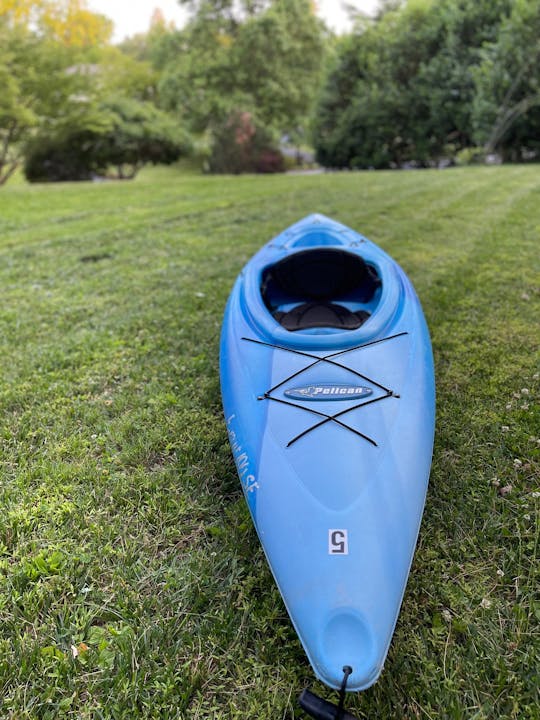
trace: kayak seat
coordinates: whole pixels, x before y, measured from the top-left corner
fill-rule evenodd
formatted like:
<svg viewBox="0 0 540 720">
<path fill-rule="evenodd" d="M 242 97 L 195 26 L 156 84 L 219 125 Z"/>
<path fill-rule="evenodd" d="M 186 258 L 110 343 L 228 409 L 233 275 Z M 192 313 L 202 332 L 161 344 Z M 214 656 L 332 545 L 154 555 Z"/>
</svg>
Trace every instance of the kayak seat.
<svg viewBox="0 0 540 720">
<path fill-rule="evenodd" d="M 340 328 L 346 330 L 353 330 L 359 328 L 367 319 L 371 315 L 367 311 L 361 310 L 354 312 L 343 306 L 336 303 L 324 302 L 308 302 L 297 306 L 287 312 L 277 311 L 273 313 L 274 318 L 287 330 L 294 331 L 321 327 Z"/>
<path fill-rule="evenodd" d="M 264 270 L 262 276 L 261 293 L 266 306 L 274 318 L 288 331 L 307 330 L 313 328 L 333 328 L 345 330 L 358 329 L 367 319 L 376 305 L 381 281 L 374 267 L 370 266 L 358 255 L 339 248 L 320 247 L 292 253 Z"/>
</svg>

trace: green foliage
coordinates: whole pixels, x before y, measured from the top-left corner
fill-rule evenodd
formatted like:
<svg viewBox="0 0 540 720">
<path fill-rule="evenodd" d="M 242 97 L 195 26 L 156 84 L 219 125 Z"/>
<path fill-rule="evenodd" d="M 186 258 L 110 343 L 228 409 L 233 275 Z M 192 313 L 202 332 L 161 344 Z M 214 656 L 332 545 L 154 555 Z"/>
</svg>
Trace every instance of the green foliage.
<svg viewBox="0 0 540 720">
<path fill-rule="evenodd" d="M 105 113 L 108 97 L 130 98 L 134 101 L 156 101 L 157 74 L 150 63 L 138 60 L 105 43 L 105 34 L 99 42 L 87 42 L 89 37 L 108 28 L 107 20 L 86 11 L 84 2 L 62 3 L 52 0 L 35 7 L 29 2 L 20 5 L 9 0 L 0 9 L 0 146 L 0 184 L 6 181 L 22 163 L 27 145 L 43 158 L 63 141 L 66 147 L 62 170 L 58 164 L 59 175 L 66 178 L 85 177 L 95 168 L 84 159 L 89 141 L 87 132 L 95 123 L 96 117 Z M 163 117 L 158 114 L 153 117 L 146 117 L 141 120 L 146 126 L 153 125 L 165 145 L 174 134 L 171 128 L 165 129 Z M 62 27 L 50 32 L 30 20 L 34 10 L 53 24 L 57 21 Z M 126 109 L 125 123 L 135 111 Z M 153 158 L 157 156 L 155 149 L 144 151 Z M 38 156 L 33 156 L 28 165 L 36 164 Z M 73 21 L 73 35 L 70 36 L 70 25 Z M 111 109 L 109 114 L 123 115 Z M 83 147 L 79 153 L 77 148 L 80 141 Z"/>
<path fill-rule="evenodd" d="M 413 2 L 384 8 L 376 23 L 358 25 L 357 32 L 343 43 L 320 100 L 315 123 L 315 143 L 319 160 L 325 165 L 341 167 L 399 167 L 407 163 L 425 166 L 454 155 L 464 148 L 485 142 L 489 154 L 504 135 L 506 147 L 525 146 L 536 151 L 537 123 L 540 117 L 537 82 L 540 59 L 540 9 L 536 0 L 461 0 L 442 0 L 438 2 Z M 514 136 L 505 135 L 511 126 Z"/>
<path fill-rule="evenodd" d="M 473 108 L 473 123 L 477 142 L 485 144 L 487 153 L 500 149 L 511 160 L 520 160 L 528 152 L 538 153 L 540 148 L 540 4 L 535 0 L 518 0 L 512 4 L 511 13 L 503 19 L 497 39 L 482 48 L 481 61 L 474 73 L 476 91 Z"/>
<path fill-rule="evenodd" d="M 115 129 L 116 143 L 101 138 L 99 151 L 116 162 L 120 175 L 136 173 L 135 146 L 142 146 L 144 131 L 136 129 L 135 109 L 106 108 L 110 96 L 154 105 L 177 117 L 179 126 L 199 135 L 214 155 L 209 167 L 256 167 L 258 163 L 238 156 L 235 144 L 225 147 L 231 122 L 245 113 L 255 119 L 259 134 L 270 133 L 270 138 L 285 137 L 297 146 L 315 142 L 318 160 L 325 166 L 355 168 L 423 167 L 465 159 L 468 148 L 483 146 L 485 157 L 496 151 L 507 161 L 535 160 L 540 156 L 540 4 L 535 0 L 384 0 L 372 19 L 357 11 L 353 34 L 340 39 L 330 35 L 315 13 L 313 0 L 181 0 L 191 13 L 187 26 L 178 32 L 156 12 L 149 31 L 112 48 L 107 42 L 111 23 L 89 11 L 84 0 L 0 0 L 0 186 L 21 166 L 27 144 L 33 150 L 27 164 L 31 176 L 45 177 L 44 164 L 53 153 L 56 177 L 87 177 L 104 169 L 91 133 L 96 118 Z M 145 125 L 154 125 L 164 148 L 172 133 L 157 116 L 139 119 Z M 160 154 L 147 146 L 142 154 L 154 161 Z M 265 166 L 271 167 L 279 157 L 273 152 Z"/>
<path fill-rule="evenodd" d="M 95 136 L 93 132 L 78 129 L 63 136 L 55 137 L 34 138 L 33 142 L 28 144 L 24 165 L 24 174 L 29 182 L 37 182 L 85 180 L 90 180 L 100 169 L 97 163 L 93 161 L 92 146 Z"/>
<path fill-rule="evenodd" d="M 313 103 L 320 79 L 321 62 L 324 57 L 324 42 L 321 24 L 313 13 L 309 0 L 275 0 L 267 11 L 251 18 L 241 28 L 235 46 L 236 83 L 238 88 L 251 98 L 253 106 L 264 124 L 282 131 L 292 131 L 305 122 Z"/>
<path fill-rule="evenodd" d="M 0 184 L 6 182 L 22 161 L 25 142 L 44 116 L 53 111 L 58 112 L 81 88 L 80 78 L 75 75 L 68 75 L 65 71 L 74 56 L 71 50 L 46 39 L 42 39 L 22 27 L 11 28 L 0 18 L 0 120 Z"/>
<path fill-rule="evenodd" d="M 464 166 L 476 164 L 484 164 L 487 156 L 483 147 L 466 147 L 456 153 L 455 160 L 457 166 Z"/>
<path fill-rule="evenodd" d="M 230 114 L 238 110 L 257 114 L 263 124 L 280 132 L 291 131 L 306 123 L 319 84 L 324 52 L 324 37 L 323 26 L 313 13 L 309 0 L 275 0 L 270 3 L 244 3 L 243 12 L 237 13 L 233 3 L 211 2 L 189 3 L 194 14 L 185 31 L 161 37 L 154 55 L 163 71 L 159 88 L 161 101 L 167 109 L 176 111 L 189 122 L 192 129 L 199 131 L 225 123 Z"/>
<path fill-rule="evenodd" d="M 95 63 L 91 66 L 95 69 L 94 82 L 98 95 L 105 98 L 118 95 L 135 100 L 144 101 L 157 101 L 157 86 L 159 79 L 159 75 L 149 61 L 139 60 L 121 51 L 116 47 L 106 47 L 96 52 L 92 58 Z"/>
<path fill-rule="evenodd" d="M 12 720 L 301 720 L 296 698 L 307 685 L 334 702 L 336 695 L 316 682 L 271 575 L 244 502 L 222 416 L 218 371 L 219 333 L 223 308 L 238 271 L 263 243 L 315 208 L 361 231 L 394 256 L 414 282 L 430 328 L 437 376 L 437 427 L 432 470 L 418 547 L 384 672 L 375 687 L 346 699 L 352 714 L 373 720 L 494 720 L 538 720 L 539 449 L 538 278 L 539 177 L 536 167 L 503 166 L 406 173 L 345 173 L 310 176 L 186 177 L 173 168 L 145 168 L 134 182 L 51 186 L 7 185 L 0 196 L 0 354 L 3 360 L 0 390 L 0 717 Z"/>
<path fill-rule="evenodd" d="M 36 122 L 36 117 L 30 108 L 26 106 L 22 98 L 22 88 L 23 80 L 20 76 L 20 66 L 7 41 L 7 32 L 0 26 L 0 86 L 2 90 L 0 94 L 0 185 L 4 184 L 15 171 L 19 164 L 21 156 L 20 147 L 32 127 Z"/>
<path fill-rule="evenodd" d="M 97 106 L 81 103 L 72 110 L 71 114 L 47 129 L 41 134 L 37 134 L 27 144 L 25 153 L 24 172 L 27 179 L 32 182 L 88 180 L 104 170 L 100 157 L 96 150 L 96 145 L 99 139 L 106 137 L 113 129 L 113 116 Z"/>
<path fill-rule="evenodd" d="M 191 147 L 190 137 L 178 124 L 176 120 L 149 103 L 142 103 L 126 98 L 116 98 L 103 104 L 103 110 L 112 115 L 112 124 L 110 130 L 101 137 L 97 143 L 96 152 L 102 166 L 113 165 L 119 169 L 119 177 L 123 176 L 122 166 L 126 165 L 131 166 L 130 177 L 144 164 L 170 164 L 177 161 L 182 156 L 189 154 Z"/>
<path fill-rule="evenodd" d="M 33 139 L 28 148 L 25 163 L 25 175 L 31 181 L 87 180 L 96 175 L 105 175 L 110 165 L 114 166 L 118 178 L 133 178 L 144 164 L 170 164 L 189 153 L 191 145 L 188 135 L 180 128 L 175 120 L 149 103 L 143 103 L 132 99 L 117 97 L 94 106 L 80 105 L 78 118 L 73 114 L 55 125 L 55 129 Z"/>
</svg>

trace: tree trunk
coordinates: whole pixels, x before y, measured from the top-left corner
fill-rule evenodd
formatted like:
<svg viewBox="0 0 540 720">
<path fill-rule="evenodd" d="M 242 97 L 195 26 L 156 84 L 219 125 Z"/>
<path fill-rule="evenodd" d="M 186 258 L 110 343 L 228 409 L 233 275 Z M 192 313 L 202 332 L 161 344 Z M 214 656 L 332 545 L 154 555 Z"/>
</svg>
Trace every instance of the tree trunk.
<svg viewBox="0 0 540 720">
<path fill-rule="evenodd" d="M 0 186 L 4 185 L 9 179 L 19 166 L 19 161 L 14 161 L 10 163 L 3 164 L 0 160 Z M 3 169 L 7 167 L 7 170 Z"/>
<path fill-rule="evenodd" d="M 496 122 L 484 147 L 486 154 L 490 154 L 494 152 L 497 146 L 503 137 L 513 124 L 533 106 L 540 104 L 540 95 L 533 95 L 525 98 L 512 107 L 507 109 L 504 113 L 500 112 Z"/>
</svg>

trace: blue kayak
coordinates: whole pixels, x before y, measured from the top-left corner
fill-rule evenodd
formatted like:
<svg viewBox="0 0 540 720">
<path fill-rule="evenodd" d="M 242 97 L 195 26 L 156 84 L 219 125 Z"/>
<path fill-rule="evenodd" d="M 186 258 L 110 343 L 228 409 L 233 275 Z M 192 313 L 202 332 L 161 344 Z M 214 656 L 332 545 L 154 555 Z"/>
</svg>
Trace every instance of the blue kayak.
<svg viewBox="0 0 540 720">
<path fill-rule="evenodd" d="M 435 416 L 434 368 L 429 334 L 418 298 L 407 276 L 392 258 L 360 234 L 322 215 L 310 215 L 271 240 L 244 267 L 230 296 L 223 321 L 220 358 L 223 405 L 233 456 L 257 533 L 291 619 L 317 677 L 332 688 L 344 690 L 344 671 L 347 691 L 361 691 L 375 682 L 381 672 L 399 613 L 421 521 L 431 463 Z"/>
</svg>

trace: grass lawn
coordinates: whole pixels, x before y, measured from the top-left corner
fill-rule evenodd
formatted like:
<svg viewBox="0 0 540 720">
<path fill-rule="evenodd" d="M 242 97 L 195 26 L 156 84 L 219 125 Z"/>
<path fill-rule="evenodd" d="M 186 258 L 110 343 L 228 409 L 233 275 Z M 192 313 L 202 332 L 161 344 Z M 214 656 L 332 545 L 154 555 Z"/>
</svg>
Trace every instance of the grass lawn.
<svg viewBox="0 0 540 720">
<path fill-rule="evenodd" d="M 309 212 L 323 212 L 358 230 L 387 250 L 408 272 L 421 299 L 431 332 L 436 363 L 438 415 L 434 460 L 421 534 L 401 613 L 383 675 L 373 688 L 349 699 L 350 710 L 365 719 L 539 719 L 540 607 L 537 594 L 540 422 L 536 401 L 539 389 L 540 167 L 506 167 L 439 171 L 351 173 L 305 176 L 214 178 L 184 175 L 173 169 L 149 170 L 132 183 L 72 184 L 29 187 L 20 182 L 0 189 L 0 715 L 1 719 L 123 718 L 285 720 L 303 717 L 295 698 L 313 677 L 264 560 L 240 490 L 221 413 L 217 346 L 225 300 L 242 265 L 268 239 Z M 336 696 L 314 681 L 314 690 L 332 699 Z"/>
</svg>

